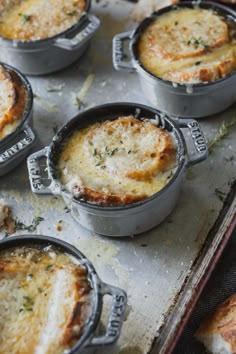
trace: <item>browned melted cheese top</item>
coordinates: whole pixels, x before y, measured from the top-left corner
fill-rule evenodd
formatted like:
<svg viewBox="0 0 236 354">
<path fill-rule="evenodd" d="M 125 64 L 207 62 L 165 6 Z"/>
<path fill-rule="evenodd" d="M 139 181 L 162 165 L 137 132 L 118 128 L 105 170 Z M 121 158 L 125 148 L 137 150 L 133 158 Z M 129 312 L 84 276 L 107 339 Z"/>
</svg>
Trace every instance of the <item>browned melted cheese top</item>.
<svg viewBox="0 0 236 354">
<path fill-rule="evenodd" d="M 69 28 L 78 21 L 86 7 L 86 0 L 4 0 L 0 2 L 0 36 L 10 39 L 29 41 L 27 40 L 38 40 L 54 36 L 64 31 Z"/>
<path fill-rule="evenodd" d="M 132 116 L 126 116 L 110 121 L 94 124 L 81 130 L 74 132 L 64 145 L 58 163 L 58 171 L 62 184 L 76 197 L 101 205 L 123 205 L 128 204 L 142 200 L 156 193 L 166 185 L 174 173 L 177 162 L 177 154 L 175 141 L 171 134 L 152 123 L 146 120 L 142 121 L 136 119 Z"/>
<path fill-rule="evenodd" d="M 236 26 L 231 25 L 222 17 L 211 10 L 197 8 L 191 9 L 187 8 L 177 9 L 164 14 L 154 20 L 144 31 L 141 35 L 138 44 L 139 60 L 146 70 L 156 76 L 173 82 L 182 83 L 196 83 L 214 81 L 229 74 L 236 69 Z"/>
<path fill-rule="evenodd" d="M 90 300 L 89 296 L 90 288 L 87 278 L 86 270 L 72 257 L 50 246 L 44 249 L 33 247 L 21 247 L 0 252 L 0 354 L 14 353 L 21 354 L 62 354 L 66 350 L 72 347 L 82 334 L 85 322 L 89 313 Z"/>
<path fill-rule="evenodd" d="M 14 131 L 21 121 L 24 115 L 26 107 L 27 97 L 27 93 L 25 88 L 21 80 L 15 72 L 6 69 L 0 65 L 0 140 L 1 140 Z"/>
</svg>

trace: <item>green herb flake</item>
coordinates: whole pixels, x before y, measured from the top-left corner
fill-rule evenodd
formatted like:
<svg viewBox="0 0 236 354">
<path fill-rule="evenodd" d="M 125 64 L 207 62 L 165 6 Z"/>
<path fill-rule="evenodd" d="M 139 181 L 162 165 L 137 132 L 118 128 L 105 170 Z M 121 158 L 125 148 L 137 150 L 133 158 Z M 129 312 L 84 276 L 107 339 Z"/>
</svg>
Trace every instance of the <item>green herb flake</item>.
<svg viewBox="0 0 236 354">
<path fill-rule="evenodd" d="M 93 156 L 97 156 L 97 150 L 96 147 L 93 151 Z"/>
<path fill-rule="evenodd" d="M 203 40 L 201 38 L 191 37 L 189 41 L 188 39 L 187 45 L 190 45 L 188 46 L 193 45 L 195 47 L 199 47 L 204 49 L 209 47 L 209 45 L 203 42 Z"/>
<path fill-rule="evenodd" d="M 66 206 L 64 209 L 64 210 L 66 213 L 70 213 L 70 209 Z"/>
<path fill-rule="evenodd" d="M 15 224 L 15 229 L 18 230 L 26 230 L 30 232 L 34 232 L 37 228 L 37 226 L 45 219 L 42 217 L 38 216 L 33 219 L 31 224 L 29 225 L 24 224 L 24 223 L 16 219 Z"/>
<path fill-rule="evenodd" d="M 48 264 L 45 268 L 46 271 L 49 271 L 53 266 L 53 264 L 49 265 Z"/>
<path fill-rule="evenodd" d="M 133 151 L 130 150 L 128 150 L 128 154 L 129 154 Z"/>
<path fill-rule="evenodd" d="M 38 289 L 39 294 L 40 293 L 44 292 L 43 291 L 43 290 L 40 286 Z"/>
<path fill-rule="evenodd" d="M 77 12 L 76 10 L 71 10 L 73 11 L 68 11 L 65 13 L 69 16 L 74 16 L 78 13 Z"/>
<path fill-rule="evenodd" d="M 25 24 L 30 21 L 32 16 L 31 15 L 19 13 L 18 15 L 21 17 L 21 22 L 22 20 L 23 24 Z"/>
<path fill-rule="evenodd" d="M 33 278 L 33 274 L 32 273 L 28 273 L 30 274 L 27 274 L 27 278 L 33 279 L 31 278 Z"/>
<path fill-rule="evenodd" d="M 31 307 L 27 308 L 24 309 L 27 311 L 33 312 L 33 308 Z"/>
<path fill-rule="evenodd" d="M 225 193 L 220 190 L 216 188 L 215 191 L 215 193 L 219 200 L 223 202 L 226 196 L 226 193 Z"/>
<path fill-rule="evenodd" d="M 75 104 L 79 110 L 82 108 L 83 104 L 82 100 L 78 97 L 80 96 L 76 96 L 75 99 Z"/>
<path fill-rule="evenodd" d="M 118 148 L 110 149 L 108 148 L 106 152 L 107 155 L 109 156 L 113 156 L 118 150 Z"/>
<path fill-rule="evenodd" d="M 174 25 L 175 24 L 176 27 L 178 25 L 178 21 L 175 21 Z"/>
<path fill-rule="evenodd" d="M 24 300 L 26 301 L 24 305 L 23 303 L 23 306 L 27 306 L 28 308 L 28 305 L 33 305 L 34 303 L 33 299 L 31 297 L 27 296 L 23 296 Z"/>
<path fill-rule="evenodd" d="M 201 61 L 198 61 L 196 62 L 195 63 L 196 66 L 201 64 Z"/>
</svg>

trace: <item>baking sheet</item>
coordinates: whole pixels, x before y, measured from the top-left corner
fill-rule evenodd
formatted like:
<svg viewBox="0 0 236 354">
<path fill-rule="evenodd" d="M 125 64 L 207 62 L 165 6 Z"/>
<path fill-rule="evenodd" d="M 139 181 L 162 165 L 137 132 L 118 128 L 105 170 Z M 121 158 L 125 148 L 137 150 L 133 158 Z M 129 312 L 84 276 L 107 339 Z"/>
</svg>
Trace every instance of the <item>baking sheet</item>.
<svg viewBox="0 0 236 354">
<path fill-rule="evenodd" d="M 173 352 L 173 354 L 205 354 L 206 351 L 203 345 L 195 339 L 194 334 L 203 320 L 210 316 L 213 311 L 215 310 L 216 306 L 222 303 L 230 296 L 236 292 L 236 261 L 235 257 L 236 245 L 236 228 L 231 238 L 223 253 L 223 254 L 218 264 L 204 290 L 200 298 L 182 335 Z"/>
<path fill-rule="evenodd" d="M 157 228 L 134 238 L 112 239 L 93 234 L 76 223 L 68 212 L 62 200 L 52 196 L 36 196 L 31 193 L 26 166 L 26 163 L 21 164 L 17 169 L 8 175 L 0 178 L 0 194 L 12 208 L 14 218 L 28 226 L 39 216 L 43 218 L 33 233 L 57 237 L 65 240 L 79 248 L 93 263 L 102 280 L 125 289 L 128 294 L 128 309 L 121 336 L 117 345 L 111 348 L 99 349 L 97 353 L 128 354 L 156 353 L 158 342 L 164 340 L 166 319 L 173 312 L 176 299 L 184 294 L 186 280 L 207 238 L 209 231 L 217 219 L 226 197 L 230 190 L 230 185 L 235 179 L 236 126 L 232 126 L 227 135 L 214 149 L 208 160 L 189 169 L 185 176 L 179 201 L 175 210 L 169 218 Z M 102 20 L 101 28 L 93 40 L 89 49 L 82 59 L 70 67 L 58 73 L 43 77 L 28 77 L 35 93 L 34 125 L 38 138 L 34 152 L 49 144 L 57 129 L 82 109 L 109 102 L 124 101 L 138 102 L 148 104 L 141 92 L 136 74 L 129 74 L 115 71 L 112 66 L 111 42 L 114 34 L 132 29 L 136 26 L 129 20 L 128 16 L 134 5 L 122 0 L 93 2 L 93 12 Z M 210 139 L 216 134 L 223 121 L 230 122 L 236 115 L 236 104 L 224 113 L 200 121 L 205 135 Z M 80 108 L 76 103 L 75 97 L 82 91 L 87 91 Z M 16 234 L 27 233 L 27 230 L 18 230 Z"/>
</svg>

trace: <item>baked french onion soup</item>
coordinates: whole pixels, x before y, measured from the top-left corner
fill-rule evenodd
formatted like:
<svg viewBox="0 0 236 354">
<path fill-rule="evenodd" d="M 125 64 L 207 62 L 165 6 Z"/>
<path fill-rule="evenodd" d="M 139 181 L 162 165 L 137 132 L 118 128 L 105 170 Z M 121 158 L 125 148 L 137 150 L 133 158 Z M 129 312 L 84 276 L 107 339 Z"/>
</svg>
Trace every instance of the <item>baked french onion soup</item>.
<svg viewBox="0 0 236 354">
<path fill-rule="evenodd" d="M 78 21 L 86 7 L 86 0 L 2 0 L 0 3 L 0 36 L 8 39 L 28 41 L 31 40 L 38 40 L 52 37 L 68 29 Z"/>
<path fill-rule="evenodd" d="M 0 141 L 8 135 L 12 133 L 17 127 L 21 122 L 26 108 L 27 98 L 27 93 L 24 85 L 19 77 L 14 71 L 7 69 L 2 65 L 0 65 Z"/>
<path fill-rule="evenodd" d="M 236 25 L 232 22 L 211 9 L 205 9 L 197 7 L 191 8 L 177 8 L 163 14 L 155 18 L 141 34 L 138 43 L 138 53 L 139 61 L 147 71 L 156 76 L 169 81 L 179 83 L 194 83 L 211 82 L 226 76 L 236 70 Z"/>
<path fill-rule="evenodd" d="M 83 327 L 90 311 L 90 286 L 85 268 L 73 257 L 53 246 L 44 247 L 30 246 L 25 247 L 19 246 L 0 252 L 0 350 L 1 354 L 15 353 L 20 354 L 60 354 L 72 348 L 83 332 Z"/>
<path fill-rule="evenodd" d="M 176 142 L 173 136 L 167 131 L 159 127 L 153 122 L 146 120 L 148 119 L 139 120 L 132 116 L 123 116 L 114 120 L 110 120 L 92 124 L 85 128 L 75 131 L 65 142 L 59 157 L 57 168 L 59 178 L 65 189 L 72 193 L 75 198 L 100 205 L 104 206 L 121 205 L 125 205 L 140 201 L 151 196 L 162 189 L 166 185 L 173 175 L 175 171 L 177 163 L 177 153 Z"/>
</svg>

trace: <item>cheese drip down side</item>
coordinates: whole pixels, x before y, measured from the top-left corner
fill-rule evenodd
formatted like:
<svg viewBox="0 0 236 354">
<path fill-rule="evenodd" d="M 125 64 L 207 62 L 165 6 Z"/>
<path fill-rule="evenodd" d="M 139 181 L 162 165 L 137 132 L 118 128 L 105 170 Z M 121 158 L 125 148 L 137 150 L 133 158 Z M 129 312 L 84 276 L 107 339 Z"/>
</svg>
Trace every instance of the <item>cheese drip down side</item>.
<svg viewBox="0 0 236 354">
<path fill-rule="evenodd" d="M 69 28 L 79 20 L 86 7 L 86 0 L 7 0 L 1 1 L 0 8 L 0 36 L 10 39 L 27 41 L 32 40 L 38 40 L 55 36 Z"/>
<path fill-rule="evenodd" d="M 70 192 L 76 197 L 100 205 L 123 205 L 142 200 L 161 190 L 166 185 L 173 175 L 176 169 L 177 161 L 177 155 L 176 142 L 171 134 L 152 123 L 147 120 L 140 121 L 132 116 L 128 116 L 118 118 L 114 120 L 101 123 L 92 124 L 86 128 L 74 132 L 65 142 L 59 157 L 57 168 L 58 174 L 62 184 Z"/>
<path fill-rule="evenodd" d="M 80 337 L 83 331 L 85 321 L 89 315 L 90 302 L 89 297 L 90 286 L 87 277 L 86 270 L 78 265 L 69 255 L 59 252 L 53 248 L 48 251 L 24 247 L 0 252 L 0 354 L 16 353 L 21 354 L 62 354 L 66 350 L 71 348 Z"/>
<path fill-rule="evenodd" d="M 219 79 L 229 74 L 236 69 L 236 26 L 212 10 L 202 9 L 197 7 L 192 9 L 186 8 L 179 8 L 163 14 L 155 19 L 141 34 L 138 43 L 139 60 L 145 69 L 154 75 L 173 82 L 182 83 L 196 83 L 214 81 Z"/>
</svg>

